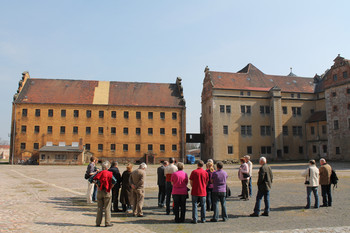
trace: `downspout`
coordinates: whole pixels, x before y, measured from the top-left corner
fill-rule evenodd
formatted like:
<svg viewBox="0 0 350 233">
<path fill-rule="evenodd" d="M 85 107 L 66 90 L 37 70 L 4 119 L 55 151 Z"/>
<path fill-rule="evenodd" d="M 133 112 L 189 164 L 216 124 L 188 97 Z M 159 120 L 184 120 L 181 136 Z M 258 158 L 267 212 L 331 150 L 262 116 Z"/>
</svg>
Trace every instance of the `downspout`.
<svg viewBox="0 0 350 233">
<path fill-rule="evenodd" d="M 16 129 L 16 105 L 14 101 L 14 118 L 13 125 L 12 140 L 12 146 L 11 161 L 11 165 L 13 165 L 14 161 L 14 157 L 15 145 Z"/>
<path fill-rule="evenodd" d="M 185 160 L 184 161 L 185 153 L 185 134 L 184 130 L 185 132 L 184 119 L 184 106 L 181 110 L 181 119 L 182 135 L 182 149 L 181 147 L 182 153 L 182 161 L 184 164 Z"/>
</svg>

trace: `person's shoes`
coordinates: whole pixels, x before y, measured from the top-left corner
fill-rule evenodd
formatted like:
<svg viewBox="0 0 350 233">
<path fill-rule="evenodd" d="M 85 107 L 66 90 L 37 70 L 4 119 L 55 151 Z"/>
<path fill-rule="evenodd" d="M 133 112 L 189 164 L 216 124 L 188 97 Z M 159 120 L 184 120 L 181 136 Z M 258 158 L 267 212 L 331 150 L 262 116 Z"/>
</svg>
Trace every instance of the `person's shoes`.
<svg viewBox="0 0 350 233">
<path fill-rule="evenodd" d="M 243 197 L 239 198 L 242 199 L 246 199 Z"/>
<path fill-rule="evenodd" d="M 244 201 L 248 201 L 249 199 L 250 198 L 245 198 Z"/>
<path fill-rule="evenodd" d="M 242 193 L 241 195 L 238 195 L 238 197 L 243 197 Z"/>
<path fill-rule="evenodd" d="M 142 214 L 138 214 L 137 217 L 144 217 L 144 215 Z"/>
<path fill-rule="evenodd" d="M 310 209 L 310 206 L 305 206 L 304 209 Z"/>
<path fill-rule="evenodd" d="M 105 227 L 112 227 L 114 225 L 112 224 L 107 224 L 109 225 L 105 225 Z"/>
<path fill-rule="evenodd" d="M 99 223 L 97 226 L 96 224 L 96 227 L 100 227 Z"/>
<path fill-rule="evenodd" d="M 216 219 L 210 219 L 210 222 L 218 222 L 218 220 Z"/>
<path fill-rule="evenodd" d="M 193 220 L 192 219 L 191 223 L 196 224 L 197 224 L 197 221 Z"/>
<path fill-rule="evenodd" d="M 201 220 L 201 223 L 206 223 L 206 220 Z"/>
<path fill-rule="evenodd" d="M 170 212 L 166 212 L 166 215 L 170 215 Z"/>
<path fill-rule="evenodd" d="M 314 208 L 318 209 L 320 207 L 318 206 L 314 206 Z"/>
<path fill-rule="evenodd" d="M 319 207 L 328 207 L 328 205 L 322 205 Z"/>
<path fill-rule="evenodd" d="M 333 206 L 331 205 L 331 204 L 327 206 L 329 207 Z"/>
<path fill-rule="evenodd" d="M 117 209 L 113 212 L 123 212 L 123 210 L 119 209 Z"/>
<path fill-rule="evenodd" d="M 265 213 L 260 214 L 263 216 L 269 216 L 269 213 L 263 212 Z"/>
<path fill-rule="evenodd" d="M 253 213 L 248 216 L 252 217 L 259 217 L 259 214 L 255 213 Z"/>
<path fill-rule="evenodd" d="M 227 218 L 223 218 L 223 222 L 225 222 L 229 220 Z"/>
</svg>

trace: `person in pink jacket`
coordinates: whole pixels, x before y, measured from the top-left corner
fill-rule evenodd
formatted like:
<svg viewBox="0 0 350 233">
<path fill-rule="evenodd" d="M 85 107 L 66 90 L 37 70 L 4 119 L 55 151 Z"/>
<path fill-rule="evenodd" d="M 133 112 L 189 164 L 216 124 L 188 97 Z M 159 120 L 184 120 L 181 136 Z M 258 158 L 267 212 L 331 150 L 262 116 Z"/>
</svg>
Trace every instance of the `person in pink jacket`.
<svg viewBox="0 0 350 233">
<path fill-rule="evenodd" d="M 249 167 L 246 162 L 245 158 L 240 158 L 241 165 L 238 172 L 238 177 L 241 181 L 242 185 L 242 197 L 239 199 L 242 199 L 246 201 L 249 200 L 248 195 L 248 183 L 250 178 L 249 175 Z"/>
<path fill-rule="evenodd" d="M 188 195 L 188 191 L 187 186 L 188 182 L 188 178 L 187 174 L 183 171 L 184 165 L 183 163 L 179 162 L 177 163 L 178 171 L 174 172 L 171 177 L 171 182 L 173 187 L 172 192 L 172 194 L 174 202 L 174 208 L 175 222 L 177 223 L 181 223 L 185 222 L 186 203 L 186 199 Z M 180 208 L 181 210 L 181 216 L 180 213 Z"/>
</svg>

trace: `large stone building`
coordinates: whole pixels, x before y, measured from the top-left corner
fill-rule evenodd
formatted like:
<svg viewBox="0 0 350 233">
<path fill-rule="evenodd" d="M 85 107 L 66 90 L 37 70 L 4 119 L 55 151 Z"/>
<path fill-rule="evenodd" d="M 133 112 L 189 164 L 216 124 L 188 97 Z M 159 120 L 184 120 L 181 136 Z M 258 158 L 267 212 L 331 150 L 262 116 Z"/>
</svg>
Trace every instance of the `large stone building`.
<svg viewBox="0 0 350 233">
<path fill-rule="evenodd" d="M 321 76 L 317 75 L 313 78 L 299 77 L 291 72 L 288 76 L 269 75 L 265 74 L 250 63 L 241 70 L 235 73 L 210 71 L 208 66 L 205 70 L 205 76 L 203 84 L 202 97 L 201 132 L 204 136 L 206 142 L 202 144 L 202 159 L 212 158 L 216 160 L 234 160 L 246 154 L 250 154 L 256 160 L 261 154 L 271 159 L 291 160 L 317 158 L 323 157 L 334 159 L 350 160 L 350 93 L 350 80 L 348 76 L 350 72 L 349 61 L 339 56 L 334 61 L 334 65 Z"/>
<path fill-rule="evenodd" d="M 180 160 L 184 159 L 186 112 L 181 79 L 177 78 L 176 83 L 171 84 L 105 81 L 70 80 L 48 79 L 38 79 L 30 78 L 28 72 L 24 72 L 13 102 L 10 162 L 16 162 L 29 159 L 37 161 L 41 164 L 81 164 L 85 162 L 93 155 L 101 159 L 116 160 L 120 162 L 129 161 L 133 162 L 140 161 L 155 162 L 170 157 L 174 157 Z"/>
</svg>

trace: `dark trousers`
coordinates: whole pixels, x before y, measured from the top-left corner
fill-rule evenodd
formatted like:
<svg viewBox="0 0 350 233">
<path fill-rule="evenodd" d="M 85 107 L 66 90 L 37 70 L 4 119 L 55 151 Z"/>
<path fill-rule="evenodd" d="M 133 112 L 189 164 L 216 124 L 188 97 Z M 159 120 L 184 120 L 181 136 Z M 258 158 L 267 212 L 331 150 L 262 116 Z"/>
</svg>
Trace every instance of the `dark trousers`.
<svg viewBox="0 0 350 233">
<path fill-rule="evenodd" d="M 170 204 L 171 200 L 172 186 L 171 182 L 166 182 L 166 213 L 170 214 L 168 213 L 170 213 Z"/>
<path fill-rule="evenodd" d="M 183 222 L 185 221 L 186 203 L 186 196 L 188 195 L 173 195 L 174 205 L 175 222 L 178 223 Z M 181 208 L 181 212 L 180 211 Z M 179 214 L 181 213 L 181 215 Z"/>
<path fill-rule="evenodd" d="M 94 190 L 92 196 L 92 201 L 95 201 L 96 203 L 97 199 L 97 192 L 98 188 L 96 184 L 94 184 Z"/>
<path fill-rule="evenodd" d="M 241 180 L 242 186 L 242 198 L 247 199 L 248 199 L 248 184 L 249 180 Z"/>
<path fill-rule="evenodd" d="M 249 196 L 252 197 L 252 178 L 250 175 L 249 181 L 249 185 L 248 183 L 249 189 Z"/>
<path fill-rule="evenodd" d="M 119 193 L 120 187 L 118 186 L 114 186 L 112 189 L 112 197 L 113 209 L 114 211 L 118 211 L 118 205 Z"/>
<path fill-rule="evenodd" d="M 264 191 L 258 190 L 257 196 L 256 197 L 256 201 L 254 209 L 254 213 L 258 215 L 259 215 L 260 211 L 261 201 L 264 196 L 264 200 L 265 206 L 264 213 L 269 213 L 270 210 L 269 191 Z"/>
<path fill-rule="evenodd" d="M 159 185 L 158 188 L 159 188 L 158 197 L 158 205 L 159 207 L 163 207 L 164 205 L 166 193 L 166 186 L 164 185 Z"/>
<path fill-rule="evenodd" d="M 207 188 L 207 191 L 206 204 L 207 211 L 212 211 L 213 209 L 213 198 L 212 193 L 213 189 Z"/>
<path fill-rule="evenodd" d="M 222 218 L 225 222 L 228 218 L 228 217 L 226 209 L 226 192 L 213 192 L 212 195 L 213 199 L 214 213 L 213 218 L 214 220 L 218 220 L 219 216 L 219 200 L 221 204 L 221 210 Z"/>
<path fill-rule="evenodd" d="M 326 206 L 332 206 L 332 199 L 331 188 L 331 184 L 327 185 L 321 185 L 321 189 L 323 201 L 323 205 Z"/>
</svg>

